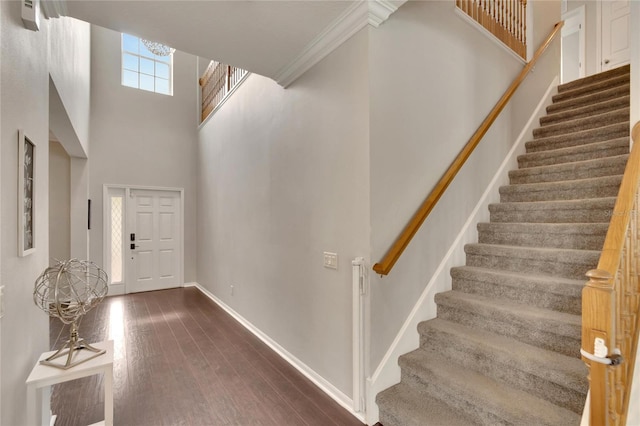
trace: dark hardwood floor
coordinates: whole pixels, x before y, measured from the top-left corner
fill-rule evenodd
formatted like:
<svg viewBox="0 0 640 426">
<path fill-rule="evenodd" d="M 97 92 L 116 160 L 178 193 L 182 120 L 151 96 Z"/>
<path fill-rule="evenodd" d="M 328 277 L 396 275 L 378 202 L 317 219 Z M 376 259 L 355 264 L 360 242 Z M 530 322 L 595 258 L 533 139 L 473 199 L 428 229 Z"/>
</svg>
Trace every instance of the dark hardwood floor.
<svg viewBox="0 0 640 426">
<path fill-rule="evenodd" d="M 361 423 L 195 288 L 174 289 L 106 298 L 100 305 L 86 315 L 80 326 L 80 336 L 91 342 L 114 339 L 114 423 L 118 426 L 137 425 L 363 425 Z M 58 416 L 56 425 L 88 425 L 103 419 L 102 377 L 98 375 L 54 386 L 52 394 L 52 412 Z M 50 321 L 51 348 L 57 348 L 68 339 L 68 327 L 55 320 Z"/>
</svg>

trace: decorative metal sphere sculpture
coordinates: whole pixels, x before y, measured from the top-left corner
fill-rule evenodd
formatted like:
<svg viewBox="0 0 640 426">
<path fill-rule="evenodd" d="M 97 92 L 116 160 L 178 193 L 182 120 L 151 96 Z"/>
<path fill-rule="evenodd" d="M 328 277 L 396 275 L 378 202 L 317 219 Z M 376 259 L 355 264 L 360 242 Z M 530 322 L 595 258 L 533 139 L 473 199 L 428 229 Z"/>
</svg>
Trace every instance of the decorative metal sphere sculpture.
<svg viewBox="0 0 640 426">
<path fill-rule="evenodd" d="M 48 268 L 37 278 L 33 295 L 35 304 L 50 316 L 58 318 L 65 324 L 70 324 L 70 339 L 65 345 L 52 355 L 40 363 L 60 368 L 67 369 L 105 353 L 105 351 L 93 347 L 78 336 L 78 323 L 83 316 L 102 301 L 108 292 L 108 278 L 106 273 L 93 262 L 72 259 L 65 261 L 60 261 L 54 266 Z M 95 354 L 75 360 L 74 359 L 80 349 L 87 349 Z M 56 358 L 67 356 L 66 363 L 53 362 Z"/>
</svg>

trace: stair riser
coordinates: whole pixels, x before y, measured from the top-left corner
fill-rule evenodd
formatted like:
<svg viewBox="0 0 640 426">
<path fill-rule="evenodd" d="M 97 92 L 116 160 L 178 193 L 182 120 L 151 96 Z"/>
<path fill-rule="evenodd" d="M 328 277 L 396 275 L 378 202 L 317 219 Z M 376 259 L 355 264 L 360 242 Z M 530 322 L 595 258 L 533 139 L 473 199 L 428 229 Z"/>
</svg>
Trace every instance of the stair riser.
<svg viewBox="0 0 640 426">
<path fill-rule="evenodd" d="M 579 391 L 558 384 L 524 370 L 509 356 L 492 348 L 483 346 L 474 341 L 463 339 L 459 336 L 423 327 L 419 345 L 428 353 L 435 350 L 441 356 L 464 367 L 483 374 L 497 381 L 507 384 L 553 403 L 564 407 L 578 413 L 582 411 L 588 387 L 586 376 L 583 389 Z"/>
<path fill-rule="evenodd" d="M 570 90 L 564 91 L 553 96 L 552 99 L 553 103 L 560 102 L 579 97 L 600 92 L 623 85 L 628 85 L 630 82 L 630 74 L 623 74 L 592 85 L 588 85 Z"/>
<path fill-rule="evenodd" d="M 590 234 L 569 234 L 563 233 L 559 234 L 547 233 L 528 233 L 524 232 L 516 233 L 488 231 L 488 230 L 479 231 L 479 243 L 491 244 L 512 245 L 524 247 L 539 247 L 569 249 L 586 250 L 601 250 L 606 236 L 604 233 L 592 235 Z"/>
<path fill-rule="evenodd" d="M 589 251 L 581 256 L 581 261 L 568 262 L 568 261 L 561 262 L 556 260 L 520 258 L 509 256 L 504 256 L 473 254 L 467 254 L 466 259 L 466 265 L 471 266 L 499 269 L 508 271 L 539 274 L 547 276 L 555 276 L 573 279 L 584 279 L 586 272 L 596 267 L 599 256 L 591 256 Z"/>
<path fill-rule="evenodd" d="M 573 120 L 588 117 L 592 115 L 601 114 L 614 111 L 623 108 L 628 108 L 630 104 L 630 96 L 622 96 L 608 101 L 602 102 L 592 105 L 576 108 L 545 116 L 540 118 L 540 125 L 545 126 L 562 123 Z"/>
<path fill-rule="evenodd" d="M 500 191 L 500 196 L 501 202 L 524 202 L 547 201 L 585 199 L 589 199 L 607 197 L 613 197 L 617 196 L 619 188 L 619 184 L 601 184 L 601 185 L 590 187 L 570 188 L 562 187 L 557 189 L 539 190 L 533 188 L 529 189 L 520 187 L 517 191 L 513 186 L 503 187 Z"/>
<path fill-rule="evenodd" d="M 553 156 L 549 154 L 528 154 L 518 157 L 518 164 L 521 169 L 533 167 L 565 164 L 573 162 L 591 160 L 629 154 L 629 147 L 626 142 L 620 141 L 621 142 L 609 143 L 598 146 L 597 145 L 584 147 L 589 149 L 577 149 L 566 153 Z"/>
<path fill-rule="evenodd" d="M 436 398 L 453 407 L 458 411 L 471 418 L 479 425 L 484 425 L 489 426 L 496 425 L 510 425 L 510 423 L 500 418 L 491 412 L 485 407 L 480 404 L 473 403 L 473 395 L 464 395 L 464 389 L 453 389 L 440 381 L 438 377 L 434 375 L 429 375 L 420 377 L 409 373 L 402 369 L 401 381 L 414 388 L 432 397 Z"/>
<path fill-rule="evenodd" d="M 531 210 L 527 211 L 519 210 L 501 210 L 498 208 L 491 210 L 490 217 L 491 222 L 502 223 L 519 223 L 523 222 L 536 223 L 609 223 L 611 216 L 612 208 L 594 209 L 588 209 L 577 211 L 574 209 L 557 209 L 552 211 L 551 215 L 548 209 L 540 210 Z"/>
<path fill-rule="evenodd" d="M 581 298 L 579 293 L 574 296 L 550 293 L 542 288 L 538 288 L 527 286 L 525 282 L 520 286 L 509 286 L 494 282 L 486 281 L 476 281 L 469 279 L 454 278 L 452 286 L 453 290 L 471 294 L 475 294 L 487 297 L 510 300 L 528 305 L 577 315 L 581 314 Z"/>
<path fill-rule="evenodd" d="M 622 84 L 602 91 L 571 99 L 567 99 L 563 101 L 558 101 L 547 107 L 546 110 L 548 114 L 552 114 L 597 103 L 606 101 L 629 95 L 630 91 L 630 85 L 628 84 Z"/>
<path fill-rule="evenodd" d="M 586 164 L 570 164 L 546 167 L 542 168 L 526 168 L 509 172 L 510 184 L 517 184 L 541 183 L 583 179 L 608 176 L 623 175 L 628 157 L 626 155 L 619 158 L 609 158 L 601 160 L 597 160 Z"/>
<path fill-rule="evenodd" d="M 534 139 L 539 138 L 562 135 L 577 132 L 583 131 L 629 121 L 629 108 L 625 108 L 614 112 L 590 117 L 573 120 L 537 128 L 533 132 Z"/>
<path fill-rule="evenodd" d="M 569 135 L 556 136 L 529 141 L 525 144 L 527 153 L 536 153 L 558 149 L 582 146 L 622 138 L 628 138 L 629 134 L 629 126 L 627 122 L 594 129 Z M 629 146 L 628 139 L 625 146 Z"/>
<path fill-rule="evenodd" d="M 488 331 L 515 339 L 521 342 L 569 356 L 580 357 L 579 350 L 581 342 L 579 326 L 570 332 L 571 336 L 556 334 L 552 332 L 557 328 L 545 321 L 537 323 L 525 321 L 521 318 L 510 316 L 504 318 L 494 312 L 488 312 L 484 314 L 463 309 L 461 307 L 438 304 L 437 313 L 438 318 L 453 322 L 476 329 Z M 565 324 L 557 324 L 557 327 L 569 327 Z"/>
</svg>

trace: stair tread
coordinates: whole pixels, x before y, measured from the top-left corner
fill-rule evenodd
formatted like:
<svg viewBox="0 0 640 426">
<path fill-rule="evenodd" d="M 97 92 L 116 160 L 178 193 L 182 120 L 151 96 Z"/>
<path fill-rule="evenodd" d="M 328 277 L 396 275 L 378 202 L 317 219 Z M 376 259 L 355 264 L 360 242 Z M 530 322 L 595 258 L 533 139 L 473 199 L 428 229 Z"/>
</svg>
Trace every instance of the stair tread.
<svg viewBox="0 0 640 426">
<path fill-rule="evenodd" d="M 594 256 L 600 253 L 600 250 L 588 250 L 570 249 L 556 248 L 534 247 L 524 247 L 520 246 L 476 243 L 465 244 L 465 253 L 491 254 L 515 257 L 520 257 L 524 258 L 531 257 L 545 257 L 559 261 L 562 254 L 573 255 L 579 257 L 586 255 Z"/>
<path fill-rule="evenodd" d="M 580 416 L 566 409 L 507 385 L 502 384 L 481 374 L 451 363 L 447 359 L 421 349 L 405 354 L 400 359 L 401 368 L 409 369 L 416 376 L 425 381 L 435 377 L 438 382 L 447 384 L 446 388 L 440 388 L 444 398 L 464 397 L 465 401 L 472 401 L 474 406 L 492 413 L 491 417 L 499 419 L 506 423 L 521 424 L 530 424 L 533 418 L 537 424 L 557 425 L 572 422 L 579 423 Z"/>
<path fill-rule="evenodd" d="M 586 233 L 591 234 L 603 234 L 607 232 L 608 227 L 608 223 L 527 223 L 513 222 L 509 223 L 491 222 L 480 222 L 477 226 L 478 230 L 489 230 L 501 232 L 524 233 L 540 233 L 542 232 L 556 234 L 582 234 Z"/>
<path fill-rule="evenodd" d="M 564 92 L 580 86 L 591 84 L 595 82 L 600 81 L 606 80 L 614 76 L 630 73 L 630 65 L 624 65 L 606 71 L 581 78 L 565 83 L 558 85 L 558 92 Z"/>
<path fill-rule="evenodd" d="M 600 177 L 579 179 L 559 181 L 530 183 L 513 184 L 502 186 L 499 189 L 500 194 L 523 192 L 544 192 L 562 190 L 574 190 L 580 188 L 587 188 L 592 189 L 599 186 L 619 185 L 622 179 L 622 175 L 604 176 Z"/>
<path fill-rule="evenodd" d="M 544 135 L 552 135 L 572 133 L 577 131 L 600 127 L 614 123 L 629 121 L 630 113 L 630 105 L 619 109 L 593 114 L 587 117 L 582 117 L 551 124 L 536 128 L 533 132 L 534 138 Z"/>
<path fill-rule="evenodd" d="M 611 76 L 602 80 L 561 91 L 552 97 L 553 103 L 563 101 L 568 99 L 580 97 L 586 94 L 596 93 L 610 88 L 629 84 L 630 78 L 630 73 L 624 73 L 619 75 Z"/>
<path fill-rule="evenodd" d="M 436 294 L 436 303 L 450 306 L 454 304 L 459 308 L 470 308 L 477 312 L 482 313 L 487 315 L 499 313 L 511 317 L 517 317 L 525 323 L 532 323 L 547 324 L 554 327 L 553 332 L 559 335 L 574 337 L 575 330 L 581 328 L 581 317 L 577 315 L 554 311 L 525 304 L 518 303 L 503 299 L 498 302 L 491 298 L 452 290 Z"/>
<path fill-rule="evenodd" d="M 630 105 L 630 95 L 623 95 L 609 99 L 606 99 L 573 108 L 569 108 L 557 112 L 549 113 L 547 115 L 540 118 L 540 122 L 541 126 L 558 123 L 584 117 L 590 114 L 596 114 L 602 111 L 610 111 L 631 106 Z"/>
<path fill-rule="evenodd" d="M 608 149 L 622 148 L 624 151 L 611 156 L 627 154 L 628 152 L 629 136 L 620 138 L 617 138 L 600 142 L 596 142 L 588 144 L 572 146 L 523 154 L 518 156 L 517 159 L 521 169 L 543 165 L 560 164 L 564 164 L 579 161 L 584 161 L 584 159 L 580 159 L 579 154 L 587 154 Z M 549 164 L 530 165 L 528 166 L 524 163 L 532 163 L 545 160 L 556 160 L 557 162 Z"/>
<path fill-rule="evenodd" d="M 391 424 L 384 423 L 385 426 L 430 426 L 428 425 L 439 426 L 445 425 L 452 426 L 467 426 L 473 424 L 469 419 L 460 415 L 458 411 L 450 407 L 445 403 L 433 397 L 417 391 L 403 383 L 399 383 L 378 394 L 376 401 L 379 405 L 384 406 L 386 412 L 396 421 L 390 420 Z"/>
<path fill-rule="evenodd" d="M 625 123 L 615 123 L 607 126 L 584 130 L 565 135 L 548 136 L 528 141 L 524 144 L 529 155 L 535 152 L 544 152 L 557 149 L 586 145 L 593 143 L 606 142 L 615 139 L 626 138 L 628 142 L 629 130 L 629 126 Z"/>
<path fill-rule="evenodd" d="M 520 202 L 510 202 L 492 203 L 488 206 L 490 210 L 522 210 L 547 209 L 551 210 L 566 209 L 586 209 L 587 207 L 596 208 L 613 208 L 617 197 L 602 197 L 600 198 L 570 200 L 552 200 L 542 201 Z"/>
<path fill-rule="evenodd" d="M 525 176 L 535 174 L 552 174 L 570 170 L 583 169 L 595 169 L 612 164 L 625 166 L 629 155 L 628 154 L 619 155 L 578 161 L 565 163 L 545 165 L 528 167 L 509 171 L 509 176 L 514 177 Z"/>
<path fill-rule="evenodd" d="M 566 295 L 580 294 L 586 280 L 580 280 L 568 278 L 548 276 L 496 269 L 471 266 L 460 266 L 452 268 L 451 273 L 454 278 L 461 277 L 466 273 L 474 273 L 479 280 L 491 278 L 503 278 L 508 280 L 504 281 L 508 284 L 510 279 L 513 281 L 525 281 L 545 286 L 549 292 Z"/>
<path fill-rule="evenodd" d="M 493 359 L 503 365 L 507 363 L 512 364 L 519 369 L 547 380 L 586 394 L 585 383 L 587 371 L 585 366 L 581 359 L 572 357 L 524 343 L 486 330 L 473 329 L 457 323 L 436 318 L 419 324 L 418 329 L 421 334 L 426 333 L 430 328 L 472 343 L 476 347 L 482 347 L 482 350 L 490 352 Z"/>
</svg>

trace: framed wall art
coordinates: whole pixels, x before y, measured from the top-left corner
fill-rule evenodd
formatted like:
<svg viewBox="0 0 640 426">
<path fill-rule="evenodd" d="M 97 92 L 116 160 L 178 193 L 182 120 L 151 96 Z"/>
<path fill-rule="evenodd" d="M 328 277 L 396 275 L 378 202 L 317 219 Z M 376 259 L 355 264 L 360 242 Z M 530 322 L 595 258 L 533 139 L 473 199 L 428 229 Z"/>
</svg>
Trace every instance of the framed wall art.
<svg viewBox="0 0 640 426">
<path fill-rule="evenodd" d="M 35 189 L 35 173 L 36 167 L 35 163 L 36 145 L 26 136 L 22 130 L 19 130 L 18 145 L 19 158 L 18 167 L 18 252 L 19 256 L 25 256 L 30 254 L 35 251 L 35 205 L 34 201 Z"/>
</svg>

